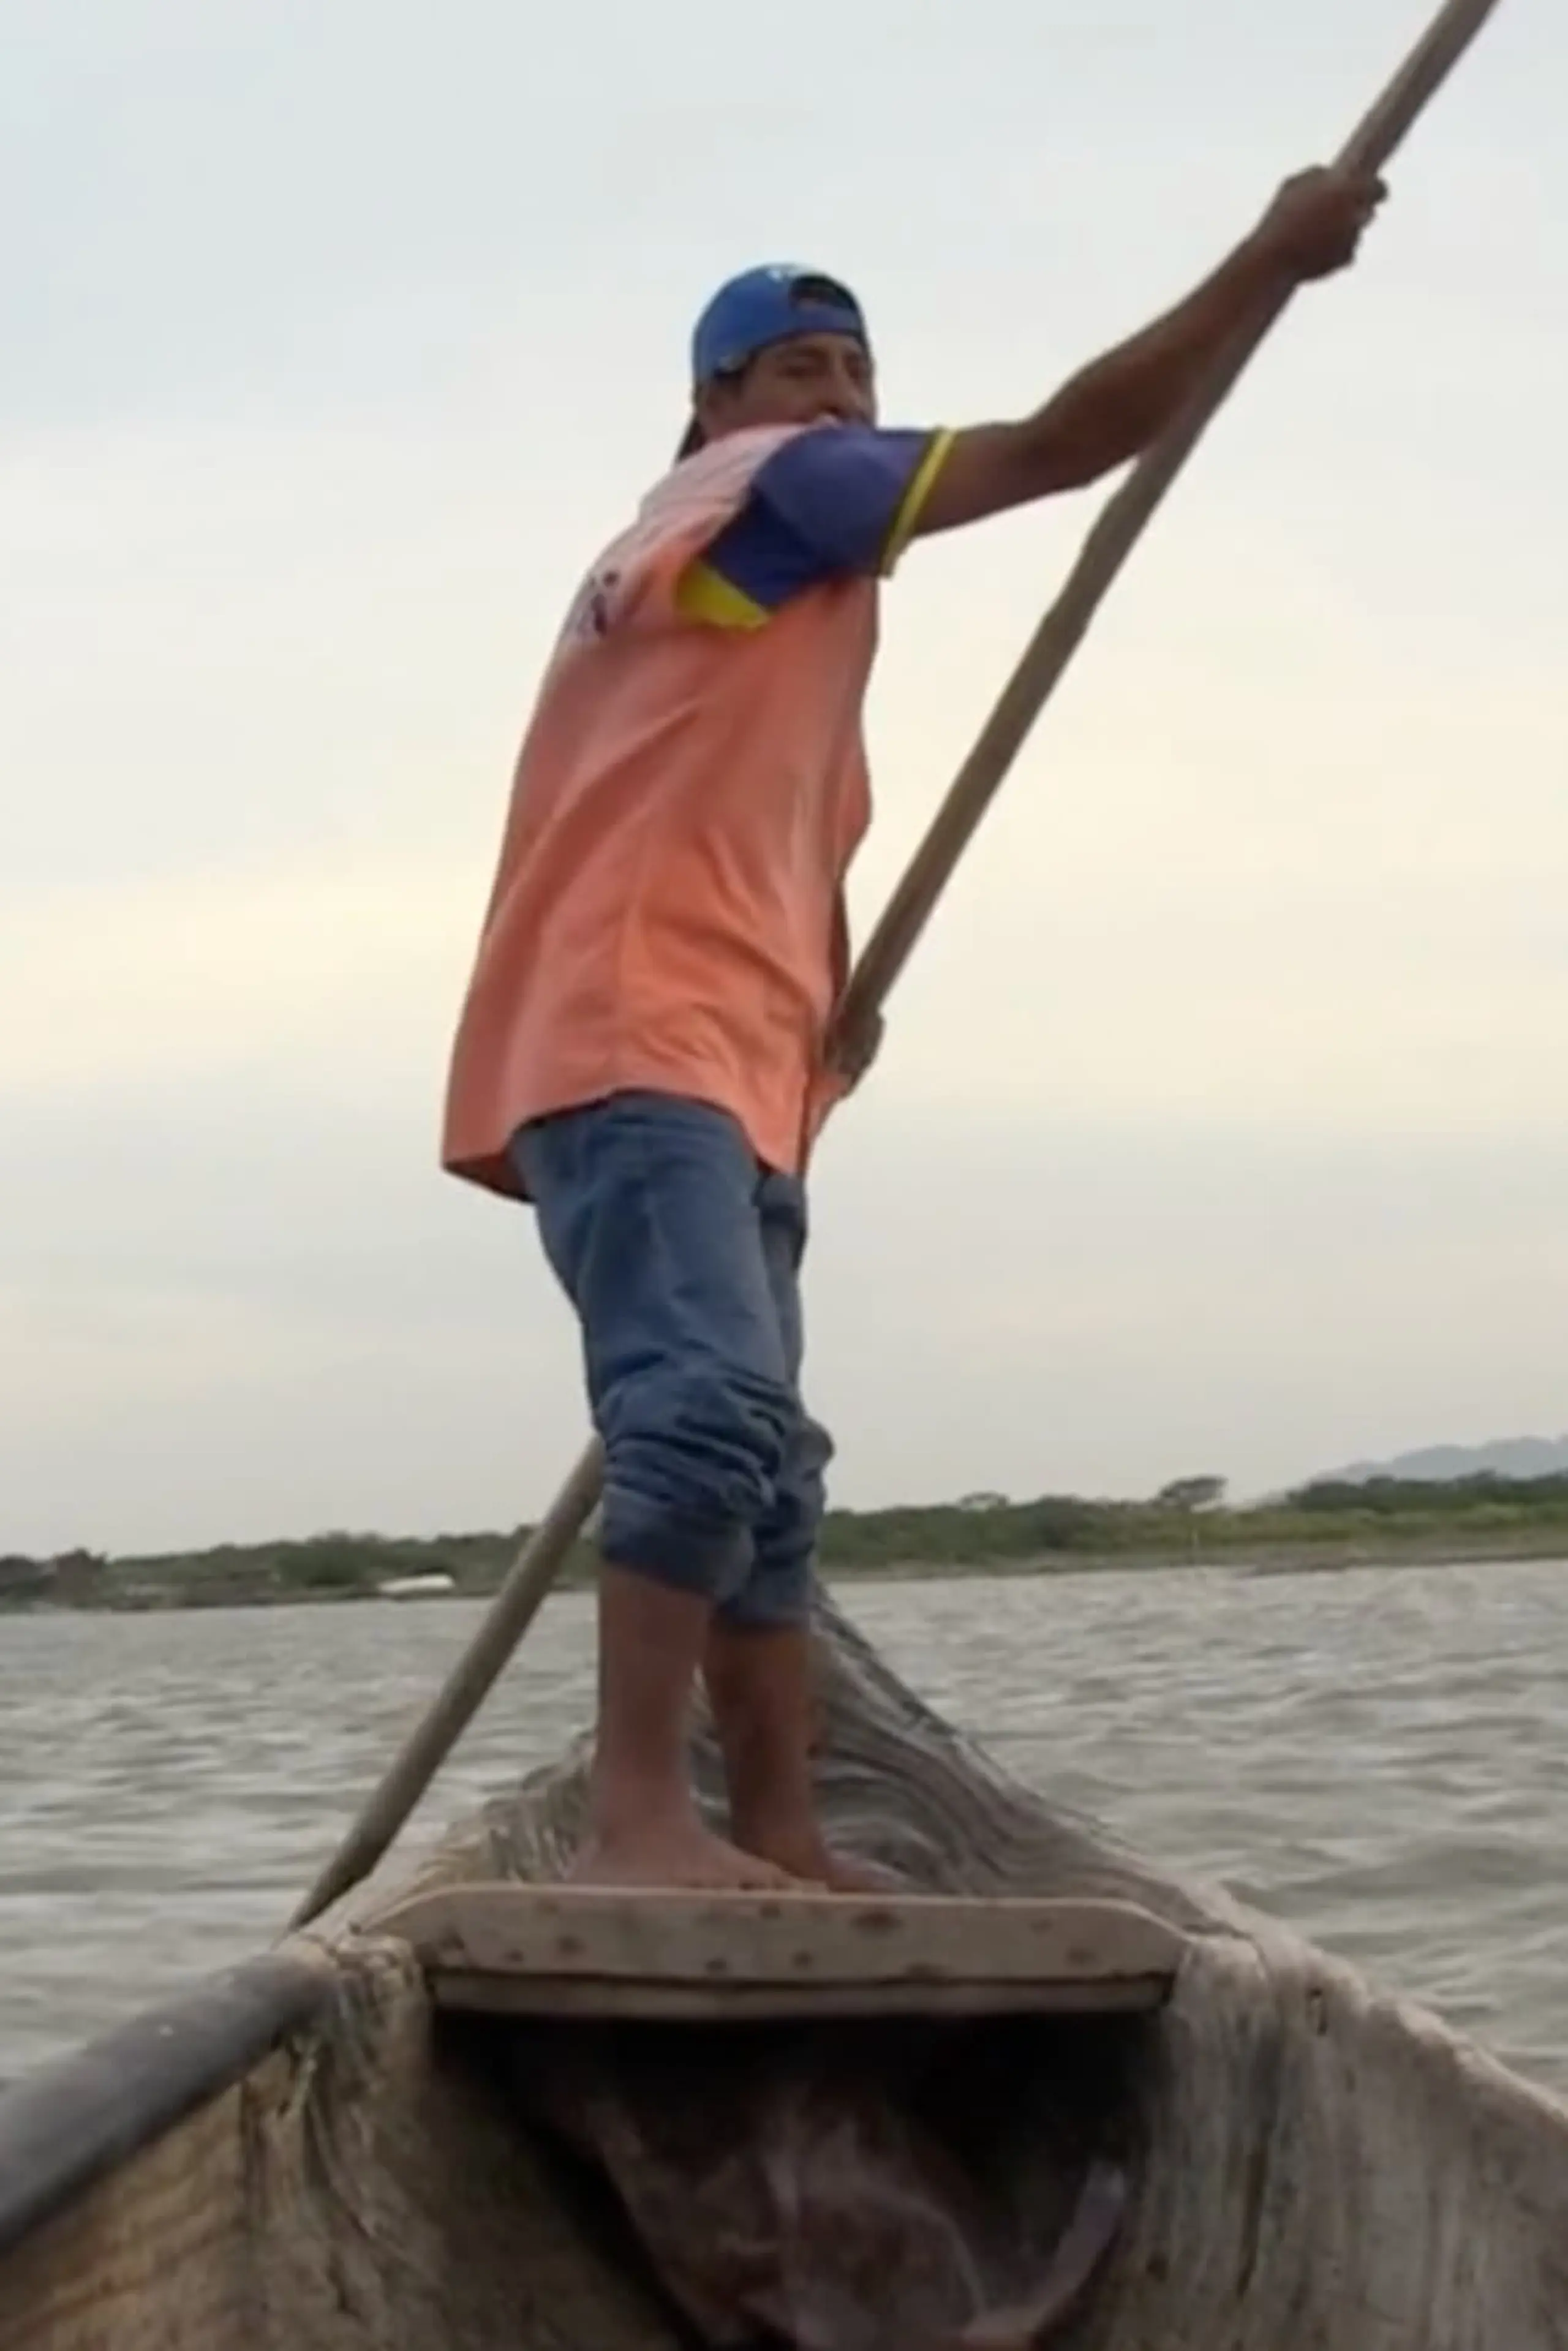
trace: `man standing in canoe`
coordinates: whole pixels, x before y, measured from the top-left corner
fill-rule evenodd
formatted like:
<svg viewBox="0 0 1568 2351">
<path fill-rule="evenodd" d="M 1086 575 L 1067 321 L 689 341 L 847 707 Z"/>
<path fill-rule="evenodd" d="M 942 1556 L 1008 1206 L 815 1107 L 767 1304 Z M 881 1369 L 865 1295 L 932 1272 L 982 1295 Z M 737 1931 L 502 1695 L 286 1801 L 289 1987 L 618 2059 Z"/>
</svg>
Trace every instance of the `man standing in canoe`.
<svg viewBox="0 0 1568 2351">
<path fill-rule="evenodd" d="M 880 428 L 871 341 L 859 304 L 834 280 L 800 268 L 757 268 L 720 289 L 695 330 L 693 415 L 674 466 L 586 576 L 558 643 L 520 754 L 495 881 L 450 1069 L 443 1159 L 452 1173 L 534 1205 L 546 1253 L 580 1322 L 589 1398 L 606 1458 L 599 1593 L 599 1717 L 588 1825 L 573 1874 L 586 1883 L 722 1887 L 864 1884 L 865 1871 L 823 1845 L 811 1789 L 809 1589 L 830 1445 L 800 1397 L 805 1159 L 824 1114 L 864 1066 L 873 1040 L 835 1038 L 831 1017 L 849 968 L 842 886 L 871 814 L 861 715 L 874 651 L 878 587 L 910 541 L 1094 482 L 1139 455 L 1172 422 L 1209 361 L 1280 288 L 1349 265 L 1384 190 L 1364 175 L 1312 171 L 1287 183 L 1253 233 L 1176 309 L 1078 374 L 1030 417 L 953 432 Z M 728 1778 L 730 1837 L 708 1831 L 695 1805 L 686 1759 L 689 1708 L 698 1674 L 705 1677 Z"/>
</svg>

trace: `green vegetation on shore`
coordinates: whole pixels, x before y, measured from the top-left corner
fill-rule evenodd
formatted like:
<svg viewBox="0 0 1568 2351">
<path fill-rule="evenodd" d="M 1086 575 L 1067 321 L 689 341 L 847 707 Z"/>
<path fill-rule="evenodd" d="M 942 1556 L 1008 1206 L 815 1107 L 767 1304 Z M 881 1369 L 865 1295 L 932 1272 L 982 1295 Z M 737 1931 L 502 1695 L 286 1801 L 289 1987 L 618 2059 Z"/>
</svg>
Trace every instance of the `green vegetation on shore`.
<svg viewBox="0 0 1568 2351">
<path fill-rule="evenodd" d="M 981 1494 L 950 1505 L 831 1512 L 824 1527 L 821 1566 L 830 1579 L 920 1574 L 1036 1573 L 1222 1564 L 1269 1571 L 1516 1557 L 1568 1558 L 1568 1475 L 1518 1480 L 1488 1476 L 1437 1484 L 1380 1478 L 1366 1483 L 1318 1481 L 1267 1505 L 1227 1507 L 1218 1478 L 1179 1479 L 1149 1501 L 1113 1501 L 1051 1495 L 1025 1503 Z M 158 1557 L 107 1558 L 79 1550 L 51 1560 L 0 1557 L 0 1607 L 64 1606 L 97 1610 L 143 1610 L 372 1597 L 394 1579 L 447 1575 L 460 1595 L 481 1597 L 497 1589 L 527 1529 L 406 1540 L 346 1533 Z M 591 1575 L 592 1552 L 580 1545 L 564 1580 L 581 1584 Z"/>
</svg>

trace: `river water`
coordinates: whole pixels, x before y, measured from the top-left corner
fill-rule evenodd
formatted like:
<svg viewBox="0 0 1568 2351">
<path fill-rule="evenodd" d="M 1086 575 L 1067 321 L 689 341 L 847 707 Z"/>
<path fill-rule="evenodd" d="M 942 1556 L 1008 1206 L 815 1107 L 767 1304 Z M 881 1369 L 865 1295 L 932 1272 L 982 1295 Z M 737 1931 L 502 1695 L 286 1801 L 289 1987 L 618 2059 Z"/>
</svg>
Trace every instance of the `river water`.
<svg viewBox="0 0 1568 2351">
<path fill-rule="evenodd" d="M 1215 1879 L 1440 2012 L 1538 2080 L 1568 2091 L 1568 1564 L 1249 1578 L 1218 1571 L 849 1585 L 849 1610 L 904 1675 L 1023 1779 L 1100 1818 L 1159 1861 Z M 267 1943 L 478 1617 L 472 1603 L 420 1602 L 123 1617 L 0 1616 L 0 2081 Z M 554 1599 L 410 1831 L 413 1845 L 520 1768 L 548 1757 L 587 1720 L 592 1625 L 584 1596 Z"/>
</svg>

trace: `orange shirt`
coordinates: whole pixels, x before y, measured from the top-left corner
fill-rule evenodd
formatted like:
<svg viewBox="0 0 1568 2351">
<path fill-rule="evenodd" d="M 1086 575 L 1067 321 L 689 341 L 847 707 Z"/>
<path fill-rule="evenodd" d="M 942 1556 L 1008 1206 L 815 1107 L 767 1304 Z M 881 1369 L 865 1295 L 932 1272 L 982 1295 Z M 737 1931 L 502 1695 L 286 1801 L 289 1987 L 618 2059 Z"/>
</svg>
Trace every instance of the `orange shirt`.
<svg viewBox="0 0 1568 2351">
<path fill-rule="evenodd" d="M 797 1171 L 836 1088 L 822 1068 L 829 1019 L 848 971 L 842 882 L 871 813 L 861 714 L 876 644 L 875 580 L 846 573 L 789 599 L 760 626 L 723 626 L 706 617 L 700 558 L 747 499 L 755 475 L 800 428 L 730 435 L 683 464 L 651 493 L 632 528 L 603 554 L 580 592 L 553 654 L 518 760 L 499 862 L 450 1066 L 442 1157 L 448 1170 L 504 1194 L 519 1190 L 507 1145 L 521 1123 L 630 1089 L 684 1094 L 731 1113 L 765 1165 Z M 708 609 L 724 601 L 723 583 L 706 582 Z"/>
</svg>

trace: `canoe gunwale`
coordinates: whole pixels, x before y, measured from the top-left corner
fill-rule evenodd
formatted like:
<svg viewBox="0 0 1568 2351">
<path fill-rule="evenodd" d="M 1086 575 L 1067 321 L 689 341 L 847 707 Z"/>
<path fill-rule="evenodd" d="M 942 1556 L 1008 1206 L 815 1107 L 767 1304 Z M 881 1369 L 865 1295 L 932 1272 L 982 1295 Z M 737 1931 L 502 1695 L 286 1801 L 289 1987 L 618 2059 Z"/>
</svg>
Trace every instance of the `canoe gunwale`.
<svg viewBox="0 0 1568 2351">
<path fill-rule="evenodd" d="M 230 2087 L 279 2044 L 319 2021 L 335 1995 L 339 1977 L 331 1963 L 297 1952 L 270 1953 L 201 1980 L 175 1999 L 141 2013 L 0 2092 L 0 2253 L 9 2250 L 93 2185 L 157 2141 L 195 2110 Z"/>
</svg>

